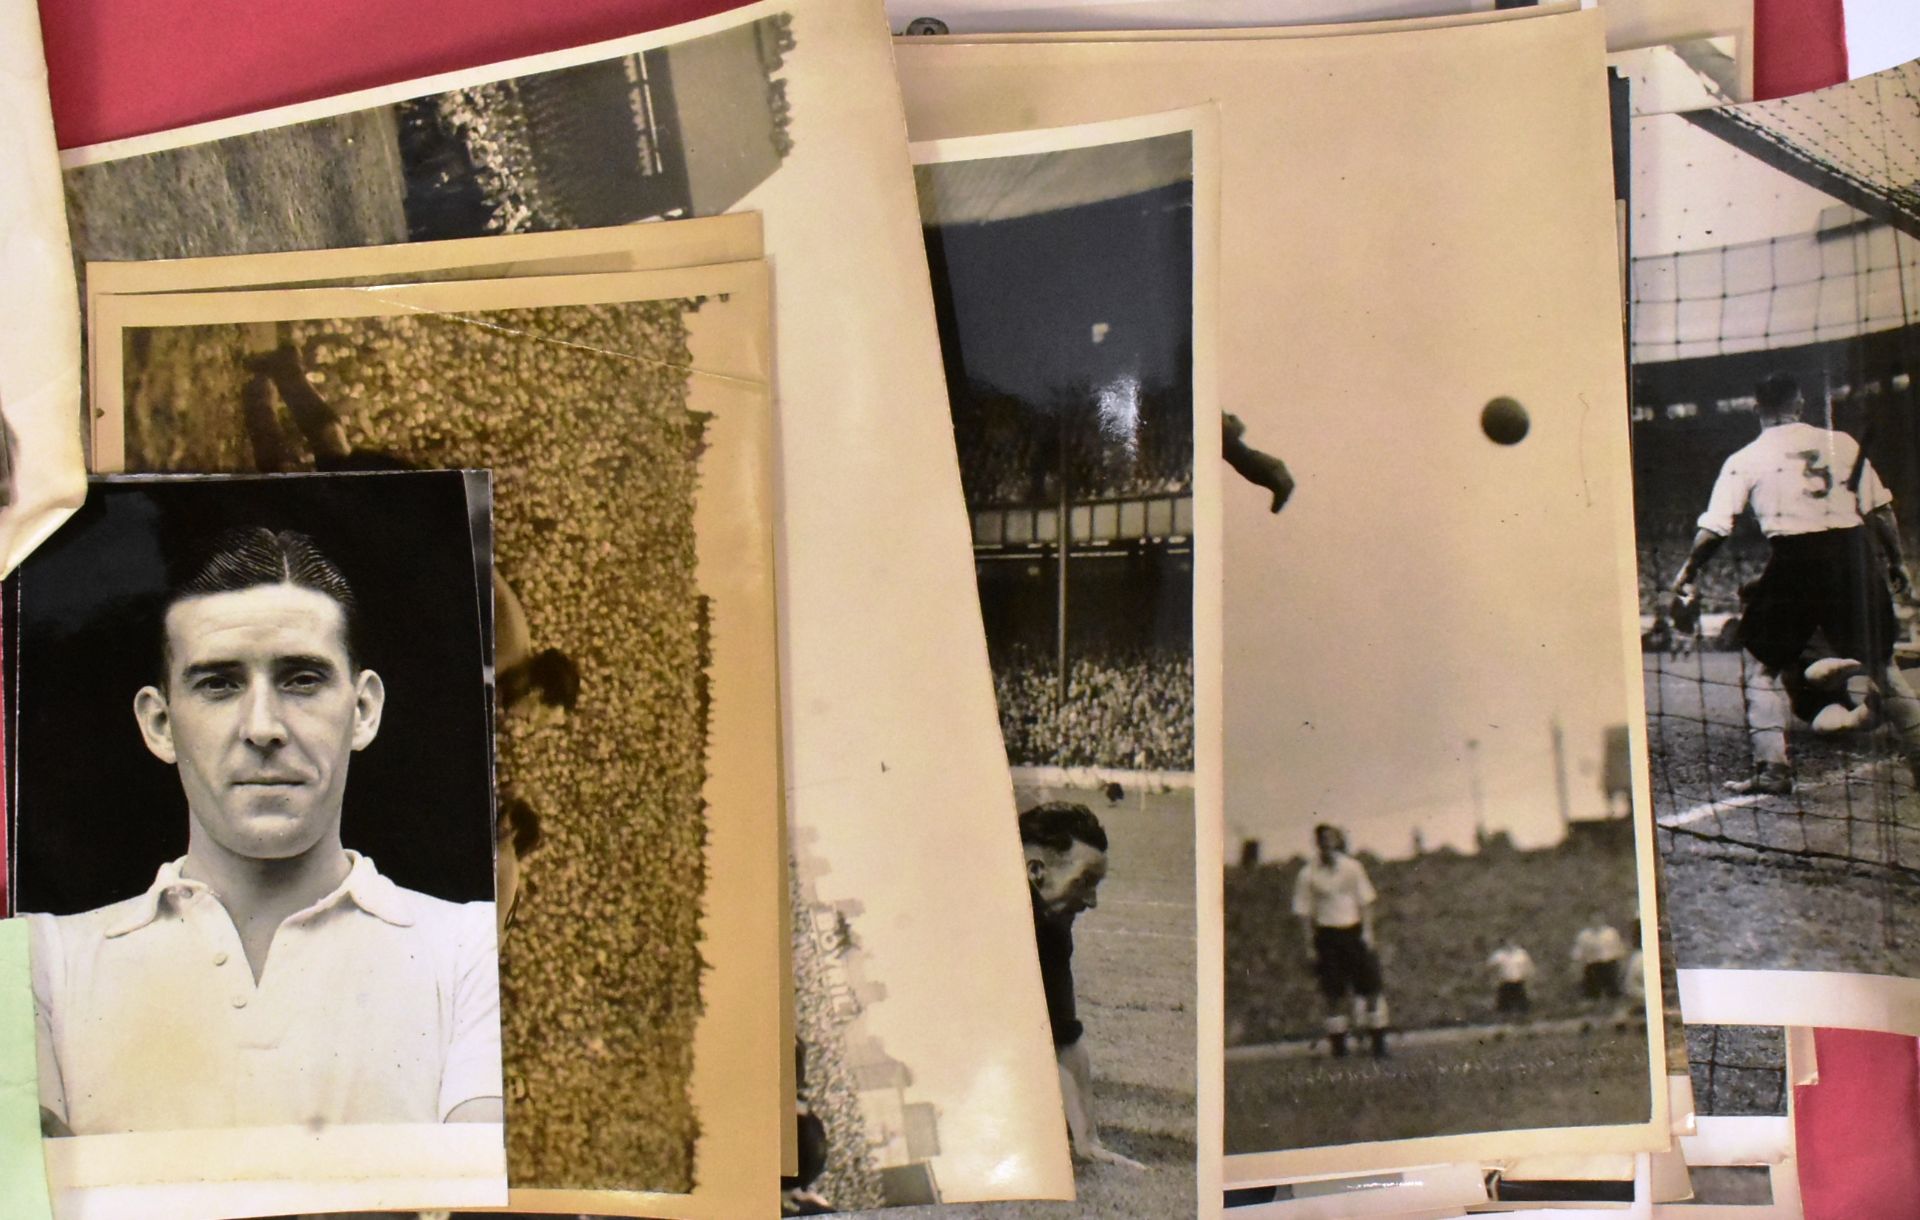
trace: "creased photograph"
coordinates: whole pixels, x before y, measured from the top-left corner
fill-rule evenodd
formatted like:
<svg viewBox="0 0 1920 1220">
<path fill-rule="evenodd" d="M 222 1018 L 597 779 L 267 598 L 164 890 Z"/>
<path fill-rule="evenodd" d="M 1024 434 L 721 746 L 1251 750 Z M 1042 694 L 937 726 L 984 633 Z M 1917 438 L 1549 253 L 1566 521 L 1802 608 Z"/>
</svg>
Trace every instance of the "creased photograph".
<svg viewBox="0 0 1920 1220">
<path fill-rule="evenodd" d="M 86 506 L 12 578 L 9 673 L 14 691 L 16 903 L 29 915 L 41 1126 L 60 1156 L 87 1162 L 96 1139 L 174 1157 L 165 1174 L 116 1183 L 197 1192 L 203 1182 L 260 1192 L 250 1199 L 203 1195 L 211 1214 L 242 1215 L 259 1206 L 321 1210 L 388 1200 L 443 1207 L 504 1198 L 503 1097 L 492 858 L 492 758 L 480 556 L 490 551 L 487 477 L 453 473 L 95 481 Z M 357 1129 L 386 1128 L 389 1150 L 351 1175 L 300 1176 Z M 293 1135 L 310 1146 L 293 1160 L 271 1155 Z M 54 1173 L 62 1209 L 86 1204 Z M 454 1148 L 466 1153 L 457 1171 L 440 1164 Z"/>
<path fill-rule="evenodd" d="M 1468 1160 L 1635 1153 L 1669 1141 L 1658 984 L 1652 827 L 1645 789 L 1630 543 L 1632 503 L 1620 314 L 1602 23 L 1597 13 L 1354 37 L 1019 42 L 896 40 L 910 129 L 916 139 L 952 138 L 1021 123 L 1082 123 L 1153 105 L 1218 104 L 1222 147 L 1221 373 L 1224 571 L 1224 1136 L 1227 1184 Z M 1552 172 L 1519 168 L 1503 149 L 1551 150 Z M 1358 122 L 1381 135 L 1360 145 L 1340 137 Z"/>
<path fill-rule="evenodd" d="M 758 262 L 688 269 L 355 288 L 160 293 L 96 298 L 101 454 L 134 469 L 378 469 L 485 464 L 497 472 L 496 546 L 489 586 L 499 753 L 497 847 L 509 1174 L 520 1190 L 536 1183 L 601 1210 L 702 1215 L 771 1204 L 780 1150 L 778 876 L 779 742 L 775 659 L 766 267 Z M 365 274 L 380 258 L 351 252 L 334 260 L 334 277 Z"/>
<path fill-rule="evenodd" d="M 1218 907 L 1208 916 L 1196 895 L 1196 860 L 1218 854 L 1217 752 L 1198 744 L 1218 723 L 1206 706 L 1219 695 L 1209 658 L 1218 644 L 1217 513 L 1211 357 L 1215 159 L 1210 109 L 1069 128 L 915 144 L 916 174 L 981 597 L 1032 907 L 1033 947 L 1027 968 L 1041 977 L 1079 1196 L 1075 1204 L 1013 1203 L 963 1212 L 983 1216 L 1169 1216 L 1196 1213 L 1199 997 L 1196 946 L 1218 936 Z M 888 1191 L 886 1203 L 936 1201 Z"/>
<path fill-rule="evenodd" d="M 863 903 L 867 969 L 890 998 L 865 1007 L 865 1025 L 921 1082 L 921 1095 L 941 1108 L 942 1198 L 1064 1197 L 1072 1180 L 1038 976 L 950 1004 L 953 977 L 1006 978 L 1031 956 L 1032 929 L 973 577 L 972 556 L 886 23 L 879 0 L 769 1 L 670 29 L 65 154 L 70 220 L 85 260 L 172 258 L 520 234 L 739 211 L 760 213 L 775 280 L 779 570 L 784 769 L 794 841 L 824 896 Z M 810 1069 L 853 1061 L 859 1046 L 809 1047 Z M 915 849 L 899 846 L 902 810 L 914 810 Z"/>
<path fill-rule="evenodd" d="M 80 439 L 71 425 L 82 394 L 78 366 L 81 327 L 66 304 L 74 288 L 71 248 L 62 216 L 61 182 L 37 10 L 28 0 L 8 0 L 0 5 L 0 111 L 7 119 L 0 131 L 0 155 L 11 168 L 0 186 L 0 223 L 9 237 L 0 250 L 0 274 L 10 286 L 0 309 L 0 575 L 9 570 L 64 520 L 84 496 L 86 473 Z"/>
</svg>

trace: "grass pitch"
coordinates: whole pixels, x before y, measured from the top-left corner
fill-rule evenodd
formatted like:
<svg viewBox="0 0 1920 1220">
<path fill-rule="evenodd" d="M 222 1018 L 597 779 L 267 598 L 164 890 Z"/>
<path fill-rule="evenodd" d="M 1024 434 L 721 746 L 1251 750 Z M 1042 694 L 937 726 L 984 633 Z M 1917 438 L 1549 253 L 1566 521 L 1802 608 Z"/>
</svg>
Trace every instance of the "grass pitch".
<svg viewBox="0 0 1920 1220">
<path fill-rule="evenodd" d="M 1443 1042 L 1404 1035 L 1393 1040 L 1391 1058 L 1303 1056 L 1229 1059 L 1226 1071 L 1225 1151 L 1234 1154 L 1500 1130 L 1645 1122 L 1650 1112 L 1644 1029 L 1631 1025 L 1623 1031 L 1605 1023 L 1590 1032 L 1492 1033 L 1480 1038 Z"/>
<path fill-rule="evenodd" d="M 407 240 L 404 172 L 390 108 L 380 108 L 72 170 L 64 176 L 76 255 L 82 259 L 156 259 L 388 244 Z"/>
<path fill-rule="evenodd" d="M 1095 1070 L 1095 1108 L 1104 1143 L 1147 1166 L 1144 1171 L 1078 1161 L 1075 1167 L 1076 1203 L 1022 1202 L 889 1210 L 871 1214 L 878 1220 L 1154 1220 L 1195 1214 L 1195 967 L 1193 799 L 1191 792 L 1130 793 L 1116 806 L 1097 791 L 1071 788 L 1021 788 L 1016 795 L 1021 809 L 1048 800 L 1076 800 L 1094 810 L 1110 836 L 1110 870 L 1095 911 L 1081 916 L 1076 925 L 1075 973 L 1078 1010 Z"/>
<path fill-rule="evenodd" d="M 1912 870 L 1920 867 L 1920 802 L 1892 741 L 1821 738 L 1802 728 L 1791 735 L 1797 775 L 1797 791 L 1786 797 L 1732 797 L 1721 785 L 1751 770 L 1737 652 L 1709 652 L 1680 658 L 1649 655 L 1646 661 L 1651 776 L 1669 913 L 1679 967 L 1816 970 L 1900 974 L 1920 973 L 1920 887 Z"/>
</svg>

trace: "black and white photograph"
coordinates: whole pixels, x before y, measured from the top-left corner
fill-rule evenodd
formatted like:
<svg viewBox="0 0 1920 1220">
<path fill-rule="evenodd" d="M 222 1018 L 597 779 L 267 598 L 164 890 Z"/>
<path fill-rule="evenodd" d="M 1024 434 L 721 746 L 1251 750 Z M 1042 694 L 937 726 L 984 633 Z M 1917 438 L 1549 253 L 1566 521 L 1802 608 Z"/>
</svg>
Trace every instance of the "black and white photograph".
<svg viewBox="0 0 1920 1220">
<path fill-rule="evenodd" d="M 1796 1143 L 1805 1138 L 1804 1128 L 1796 1135 L 1795 1112 L 1802 1102 L 1802 1087 L 1818 1083 L 1814 1030 L 1755 1026 L 1689 1024 L 1685 1034 L 1691 1056 L 1695 1115 L 1692 1131 L 1680 1136 L 1678 1150 L 1684 1155 L 1691 1205 L 1712 1216 L 1801 1216 L 1800 1181 L 1795 1161 Z"/>
<path fill-rule="evenodd" d="M 342 115 L 72 170 L 66 178 L 77 245 L 92 259 L 174 258 L 397 243 L 600 227 L 645 220 L 715 215 L 731 209 L 780 168 L 794 147 L 783 68 L 795 45 L 791 15 L 779 13 L 672 45 L 419 97 Z M 183 181 L 195 190 L 160 189 Z"/>
<path fill-rule="evenodd" d="M 246 1129 L 483 1123 L 492 1131 L 492 1187 L 504 1188 L 503 1103 L 493 861 L 493 778 L 483 600 L 489 493 L 485 474 L 439 473 L 96 480 L 84 507 L 7 584 L 15 900 L 31 926 L 42 1126 L 48 1137 L 94 1137 L 216 1131 L 244 1146 Z M 434 1155 L 424 1149 L 405 1176 L 434 1177 Z M 223 1164 L 220 1155 L 174 1168 L 176 1175 Z"/>
<path fill-rule="evenodd" d="M 1196 625 L 1219 605 L 1197 588 L 1204 486 L 1195 479 L 1196 430 L 1213 407 L 1195 347 L 1212 281 L 1195 248 L 1212 231 L 1198 125 L 1212 115 L 1190 112 L 1089 127 L 915 145 L 916 171 L 986 636 L 1016 800 L 1034 935 L 1063 1109 L 1075 1158 L 1078 1204 L 1014 1207 L 1017 1215 L 1129 1217 L 1188 1215 L 1195 1209 L 1197 748 Z"/>
<path fill-rule="evenodd" d="M 1594 13 L 1571 13 L 1500 23 L 1328 38 L 1180 39 L 1049 41 L 896 40 L 910 131 L 920 140 L 1209 103 L 1220 112 L 1219 402 L 1221 421 L 1223 836 L 1209 864 L 1224 887 L 1224 1184 L 1230 1187 L 1420 1164 L 1653 1150 L 1669 1142 L 1664 1054 L 1645 1017 L 1658 998 L 1628 994 L 1627 957 L 1655 963 L 1652 825 L 1645 799 L 1643 717 L 1636 652 L 1630 467 L 1607 82 L 1591 65 Z M 1498 953 L 1509 935 L 1532 961 L 1525 1024 L 1499 1015 Z M 1552 159 L 1521 172 L 1499 150 L 1522 146 Z M 1375 135 L 1362 146 L 1340 135 L 1358 123 Z M 1324 884 L 1298 886 L 1310 860 Z"/>
<path fill-rule="evenodd" d="M 1227 1146 L 1231 1153 L 1481 1132 L 1493 1112 L 1511 1129 L 1629 1124 L 1649 1112 L 1646 976 L 1632 820 L 1611 812 L 1598 785 L 1523 819 L 1528 803 L 1498 793 L 1476 772 L 1479 744 L 1465 741 L 1453 808 L 1316 823 L 1297 846 L 1249 836 L 1228 871 L 1226 940 L 1228 957 Z M 1556 748 L 1552 727 L 1542 724 L 1541 752 Z"/>
<path fill-rule="evenodd" d="M 1727 34 L 1613 52 L 1608 57 L 1608 68 L 1628 82 L 1631 114 L 1635 116 L 1665 114 L 1723 106 L 1751 97 L 1751 80 L 1743 80 L 1743 73 L 1751 75 L 1739 52 L 1742 40 L 1737 34 Z"/>
<path fill-rule="evenodd" d="M 1920 68 L 1910 65 L 1815 94 L 1710 112 L 1638 119 L 1633 126 L 1632 401 L 1642 640 L 1653 788 L 1667 898 L 1683 983 L 1702 972 L 1801 971 L 1912 977 L 1920 974 L 1919 700 L 1910 671 L 1920 660 L 1911 563 L 1920 529 L 1920 437 L 1913 428 L 1920 360 L 1920 202 L 1914 195 Z M 1852 1003 L 1847 988 L 1747 988 L 1748 1002 L 1712 1004 L 1710 1019 L 1771 1024 L 1765 995 Z M 1864 1008 L 1828 1008 L 1822 1024 L 1872 1023 Z M 1799 1009 L 1781 1010 L 1780 1023 L 1799 1023 Z"/>
<path fill-rule="evenodd" d="M 1788 1110 L 1792 1084 L 1787 1071 L 1787 1032 L 1777 1027 L 1718 1025 L 1686 1025 L 1685 1035 L 1696 1116 L 1707 1117 L 1786 1117 Z"/>
<path fill-rule="evenodd" d="M 779 1025 L 776 861 L 754 855 L 778 819 L 765 265 L 749 263 L 670 271 L 452 282 L 394 288 L 155 293 L 96 301 L 105 380 L 94 392 L 102 411 L 120 419 L 127 468 L 378 470 L 484 464 L 496 472 L 495 549 L 486 592 L 494 627 L 502 1012 L 509 1174 L 518 1188 L 619 1192 L 595 1205 L 614 1210 L 624 1195 L 694 1196 L 706 1181 L 748 1197 L 779 1156 L 776 1079 L 722 1087 L 735 1061 L 774 1053 Z M 354 277 L 372 257 L 352 252 L 315 261 L 317 278 Z"/>
</svg>

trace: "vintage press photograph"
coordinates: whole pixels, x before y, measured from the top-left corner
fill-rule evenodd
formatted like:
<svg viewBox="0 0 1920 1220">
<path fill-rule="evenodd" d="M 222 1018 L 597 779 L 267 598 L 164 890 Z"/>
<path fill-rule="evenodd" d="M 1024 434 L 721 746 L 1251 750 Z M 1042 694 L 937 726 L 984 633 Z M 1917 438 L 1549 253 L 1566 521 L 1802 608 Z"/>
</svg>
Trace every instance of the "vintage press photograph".
<svg viewBox="0 0 1920 1220">
<path fill-rule="evenodd" d="M 1352 38 L 1208 40 L 1204 67 L 1182 40 L 993 43 L 901 38 L 895 47 L 911 130 L 921 139 L 1213 101 L 1221 123 L 1220 399 L 1222 424 L 1224 850 L 1211 860 L 1225 886 L 1225 1180 L 1233 1185 L 1479 1158 L 1636 1152 L 1669 1142 L 1664 1056 L 1644 1014 L 1658 1000 L 1611 994 L 1634 947 L 1655 962 L 1652 824 L 1643 779 L 1626 801 L 1644 745 L 1631 551 L 1632 506 L 1606 84 L 1591 67 L 1594 13 Z M 1512 934 L 1536 965 L 1525 1026 L 1497 1014 L 1494 955 Z M 1536 104 L 1483 84 L 1524 54 Z M 1523 145 L 1553 158 L 1520 174 L 1500 150 Z M 1409 89 L 1446 105 L 1447 122 L 1405 109 Z M 1362 149 L 1337 135 L 1355 121 L 1382 133 Z M 1329 883 L 1294 900 L 1309 860 Z M 1430 937 L 1435 910 L 1449 914 L 1451 935 Z M 1510 1093 L 1528 1102 L 1515 1110 L 1482 1102 Z"/>
<path fill-rule="evenodd" d="M 1196 859 L 1200 715 L 1209 684 L 1196 677 L 1196 625 L 1219 605 L 1195 586 L 1204 535 L 1194 441 L 1201 416 L 1214 410 L 1205 368 L 1196 372 L 1197 301 L 1212 282 L 1197 279 L 1196 243 L 1211 233 L 1195 129 L 1213 116 L 1191 112 L 1087 127 L 915 145 L 916 172 L 986 635 L 1016 803 L 1037 960 L 1076 1168 L 1077 1205 L 1030 1204 L 1019 1215 L 1161 1216 L 1191 1213 L 1196 1201 Z"/>
<path fill-rule="evenodd" d="M 1226 889 L 1228 971 L 1227 1148 L 1232 1152 L 1422 1138 L 1485 1131 L 1491 1119 L 1511 1129 L 1599 1126 L 1643 1120 L 1649 1108 L 1647 972 L 1632 819 L 1625 812 L 1625 732 L 1580 744 L 1543 716 L 1529 741 L 1519 733 L 1460 740 L 1455 792 L 1433 791 L 1412 809 L 1323 798 L 1305 826 L 1291 818 L 1271 823 L 1289 833 L 1278 841 L 1234 809 L 1243 834 Z M 1529 771 L 1545 772 L 1545 800 L 1528 791 Z M 1581 774 L 1608 777 L 1618 787 L 1572 783 Z"/>
<path fill-rule="evenodd" d="M 1678 963 L 1684 972 L 1763 969 L 1920 976 L 1920 793 L 1920 703 L 1910 671 L 1920 660 L 1911 563 L 1920 522 L 1920 438 L 1913 425 L 1920 372 L 1920 203 L 1911 186 L 1920 168 L 1920 116 L 1912 105 L 1920 68 L 1912 66 L 1784 101 L 1636 121 L 1633 132 L 1632 403 L 1643 649 L 1654 796 Z M 1769 1021 L 1765 995 L 1785 1001 L 1777 985 L 1755 989 L 1740 1006 L 1714 1005 L 1715 1020 Z M 1843 1005 L 1872 985 L 1859 979 L 1827 994 Z M 1866 1008 L 1829 1011 L 1835 1022 Z"/>
<path fill-rule="evenodd" d="M 185 257 L 368 245 L 596 227 L 725 212 L 778 170 L 793 148 L 785 67 L 796 44 L 790 14 L 777 13 L 670 45 L 441 92 L 339 115 L 74 169 L 66 177 L 77 247 L 90 259 Z"/>
<path fill-rule="evenodd" d="M 778 1063 L 778 907 L 754 896 L 777 882 L 773 859 L 754 847 L 778 825 L 778 734 L 773 662 L 766 268 L 751 262 L 698 269 L 392 287 L 108 296 L 96 301 L 103 380 L 94 393 L 128 469 L 388 469 L 486 463 L 500 479 L 489 604 L 494 608 L 503 1009 L 510 1172 L 517 1187 L 671 1196 L 751 1197 L 778 1157 L 777 1080 L 724 1086 L 730 1063 L 759 1054 Z M 312 270 L 319 277 L 362 274 L 377 256 L 348 253 Z"/>
<path fill-rule="evenodd" d="M 482 600 L 490 545 L 487 476 L 446 473 L 95 481 L 87 505 L 8 582 L 15 895 L 31 926 L 41 1120 L 47 1136 L 113 1140 L 164 1135 L 175 1162 L 151 1183 L 272 1179 L 287 1172 L 252 1133 L 302 1129 L 323 1148 L 331 1130 L 383 1125 L 392 1150 L 364 1168 L 368 1180 L 443 1177 L 444 1140 L 405 1129 L 472 1124 L 491 1128 L 491 1153 L 464 1170 L 504 1186 L 489 696 Z M 293 1198 L 315 1207 L 353 1202 L 296 1186 Z M 269 1162 L 240 1170 L 235 1154 L 250 1147 Z M 484 1201 L 456 1187 L 441 1204 Z"/>
<path fill-rule="evenodd" d="M 948 1004 L 954 972 L 994 975 L 1030 954 L 1031 920 L 1017 870 L 992 861 L 1018 859 L 988 667 L 976 647 L 980 628 L 958 486 L 898 107 L 891 91 L 848 84 L 892 79 L 892 56 L 878 1 L 801 6 L 765 1 L 670 29 L 69 153 L 63 162 L 77 248 L 86 259 L 172 258 L 527 234 L 741 211 L 760 214 L 768 257 L 778 262 L 779 396 L 800 422 L 780 430 L 784 696 L 790 703 L 785 777 L 792 825 L 809 838 L 801 877 L 827 900 L 863 903 L 867 973 L 890 997 L 864 1006 L 864 1021 L 940 1110 L 943 1198 L 1062 1197 L 1072 1186 L 1064 1133 L 1057 1128 L 1039 981 Z M 893 845 L 900 809 L 912 805 L 946 850 L 904 854 Z M 817 1063 L 864 1053 L 851 1043 L 813 1051 Z M 989 1075 L 1014 1081 L 1012 1097 L 978 1085 Z M 912 554 L 913 565 L 874 565 L 879 554 Z M 871 443 L 877 419 L 887 420 L 888 445 Z M 1007 1029 L 1035 1030 L 1008 1044 Z"/>
</svg>

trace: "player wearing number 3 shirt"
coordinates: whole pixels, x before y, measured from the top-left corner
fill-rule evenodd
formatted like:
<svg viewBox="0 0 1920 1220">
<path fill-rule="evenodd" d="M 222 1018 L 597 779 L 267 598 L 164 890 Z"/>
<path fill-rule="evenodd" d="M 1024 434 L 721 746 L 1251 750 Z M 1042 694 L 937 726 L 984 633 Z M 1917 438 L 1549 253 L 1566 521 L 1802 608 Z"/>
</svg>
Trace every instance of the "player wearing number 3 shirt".
<svg viewBox="0 0 1920 1220">
<path fill-rule="evenodd" d="M 1785 794 L 1793 789 L 1787 742 L 1790 700 L 1781 675 L 1818 631 L 1834 654 L 1865 664 L 1880 695 L 1880 710 L 1898 727 L 1917 776 L 1920 772 L 1920 701 L 1891 658 L 1896 628 L 1891 594 L 1911 588 L 1889 493 L 1851 435 L 1800 421 L 1804 398 L 1795 380 L 1774 374 L 1756 388 L 1761 435 L 1727 459 L 1718 476 L 1688 557 L 1672 584 L 1677 596 L 1691 605 L 1698 573 L 1730 534 L 1740 513 L 1750 510 L 1769 541 L 1769 558 L 1761 577 L 1743 588 L 1739 637 L 1744 650 L 1746 710 L 1755 768 L 1753 776 L 1726 785 L 1740 793 Z"/>
</svg>

